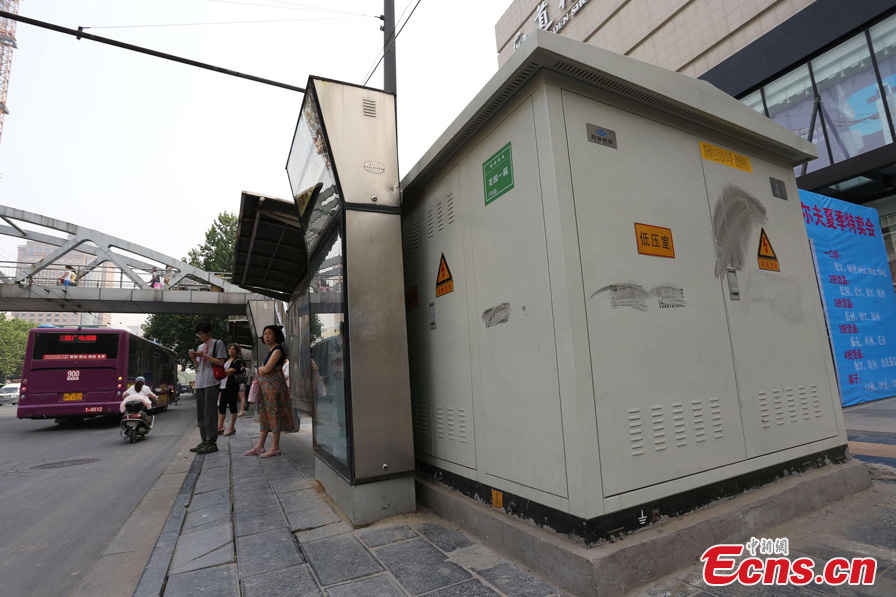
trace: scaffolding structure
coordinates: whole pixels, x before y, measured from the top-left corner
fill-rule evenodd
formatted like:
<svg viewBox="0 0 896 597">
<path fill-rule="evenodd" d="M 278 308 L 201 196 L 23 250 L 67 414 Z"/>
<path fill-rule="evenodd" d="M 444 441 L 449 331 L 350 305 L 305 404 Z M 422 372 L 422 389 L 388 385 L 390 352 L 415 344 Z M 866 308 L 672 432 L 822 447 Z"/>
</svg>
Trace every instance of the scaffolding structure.
<svg viewBox="0 0 896 597">
<path fill-rule="evenodd" d="M 2 138 L 3 124 L 5 117 L 9 112 L 7 105 L 7 98 L 13 50 L 17 48 L 15 35 L 16 21 L 6 18 L 0 20 L 0 138 Z M 0 0 L 0 9 L 18 15 L 19 0 Z"/>
</svg>

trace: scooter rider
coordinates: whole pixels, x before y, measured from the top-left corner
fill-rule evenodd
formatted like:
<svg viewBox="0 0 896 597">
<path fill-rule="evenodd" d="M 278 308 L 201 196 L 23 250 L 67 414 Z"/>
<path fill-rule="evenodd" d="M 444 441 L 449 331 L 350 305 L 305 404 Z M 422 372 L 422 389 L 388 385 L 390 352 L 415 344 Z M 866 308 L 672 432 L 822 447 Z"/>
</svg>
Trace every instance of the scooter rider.
<svg viewBox="0 0 896 597">
<path fill-rule="evenodd" d="M 127 389 L 123 394 L 123 399 L 120 405 L 120 412 L 126 412 L 126 403 L 133 401 L 139 401 L 143 403 L 148 412 L 157 404 L 158 397 L 145 386 L 145 378 L 140 376 L 135 379 L 134 386 Z"/>
</svg>

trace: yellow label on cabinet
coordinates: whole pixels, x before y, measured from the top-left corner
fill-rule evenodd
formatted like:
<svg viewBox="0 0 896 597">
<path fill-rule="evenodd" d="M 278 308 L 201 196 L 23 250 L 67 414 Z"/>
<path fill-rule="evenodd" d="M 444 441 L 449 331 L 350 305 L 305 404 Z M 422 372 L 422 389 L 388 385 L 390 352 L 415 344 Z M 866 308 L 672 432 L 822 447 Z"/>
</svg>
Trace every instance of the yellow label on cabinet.
<svg viewBox="0 0 896 597">
<path fill-rule="evenodd" d="M 671 230 L 672 229 L 645 224 L 635 223 L 636 238 L 638 253 L 640 254 L 671 258 L 675 259 L 674 245 Z"/>
<path fill-rule="evenodd" d="M 704 159 L 747 172 L 751 173 L 752 171 L 750 159 L 746 156 L 706 143 L 700 141 L 701 154 Z"/>
</svg>

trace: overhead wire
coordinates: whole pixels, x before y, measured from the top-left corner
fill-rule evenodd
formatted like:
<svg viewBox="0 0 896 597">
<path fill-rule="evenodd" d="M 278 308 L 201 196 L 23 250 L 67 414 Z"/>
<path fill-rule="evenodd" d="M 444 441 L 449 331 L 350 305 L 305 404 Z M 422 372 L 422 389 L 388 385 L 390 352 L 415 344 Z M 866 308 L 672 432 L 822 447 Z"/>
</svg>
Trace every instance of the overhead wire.
<svg viewBox="0 0 896 597">
<path fill-rule="evenodd" d="M 312 18 L 294 19 L 257 20 L 245 21 L 204 22 L 196 23 L 181 23 L 159 24 L 135 25 L 109 26 L 84 26 L 83 30 L 92 29 L 120 29 L 143 28 L 155 28 L 212 25 L 237 25 L 248 24 L 271 23 L 299 22 L 310 21 L 335 20 L 346 20 L 364 18 L 369 17 L 363 16 L 341 16 Z"/>
<path fill-rule="evenodd" d="M 375 70 L 385 55 L 386 50 L 394 40 L 396 36 L 395 29 L 393 29 L 393 33 L 385 43 L 383 49 L 379 52 L 365 75 L 365 84 L 375 71 Z M 398 23 L 402 22 L 402 20 L 407 12 L 410 5 L 413 0 L 409 0 L 401 14 L 396 21 Z M 384 21 L 384 16 L 382 17 Z"/>
<path fill-rule="evenodd" d="M 378 18 L 378 15 L 373 15 L 329 8 L 325 8 L 309 5 L 290 2 L 281 0 L 282 3 L 290 6 L 273 6 L 269 4 L 260 4 L 251 2 L 247 2 L 239 0 L 206 0 L 204 1 L 226 4 L 244 5 L 249 6 L 287 10 L 298 10 L 324 12 L 362 16 Z"/>
<path fill-rule="evenodd" d="M 410 20 L 422 0 L 417 0 L 413 8 L 408 16 L 390 39 L 385 45 L 381 54 L 375 65 L 367 76 L 362 85 L 366 85 L 384 59 L 387 50 L 393 45 L 404 28 Z"/>
</svg>

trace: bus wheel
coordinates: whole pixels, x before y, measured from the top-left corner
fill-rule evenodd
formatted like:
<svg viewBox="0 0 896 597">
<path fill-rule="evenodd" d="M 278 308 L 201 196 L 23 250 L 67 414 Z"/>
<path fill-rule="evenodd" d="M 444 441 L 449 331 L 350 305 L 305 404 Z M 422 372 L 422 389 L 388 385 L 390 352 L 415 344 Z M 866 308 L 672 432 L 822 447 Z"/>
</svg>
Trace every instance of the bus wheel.
<svg viewBox="0 0 896 597">
<path fill-rule="evenodd" d="M 131 427 L 128 432 L 128 435 L 129 441 L 133 445 L 136 441 L 136 427 Z"/>
</svg>

